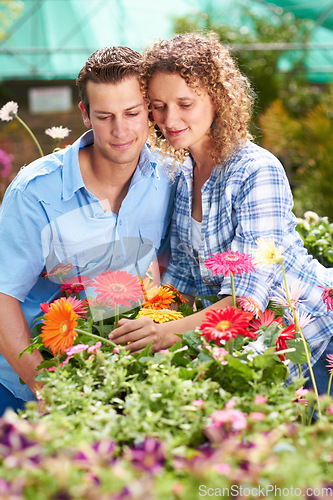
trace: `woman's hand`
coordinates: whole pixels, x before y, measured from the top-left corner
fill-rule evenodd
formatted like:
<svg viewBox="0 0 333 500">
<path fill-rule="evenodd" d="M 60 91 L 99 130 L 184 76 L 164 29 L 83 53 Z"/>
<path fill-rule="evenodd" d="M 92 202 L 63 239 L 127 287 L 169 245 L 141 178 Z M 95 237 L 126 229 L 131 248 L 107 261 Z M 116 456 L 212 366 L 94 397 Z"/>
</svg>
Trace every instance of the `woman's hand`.
<svg viewBox="0 0 333 500">
<path fill-rule="evenodd" d="M 168 346 L 163 345 L 165 340 L 165 336 L 162 332 L 161 325 L 154 323 L 149 317 L 142 317 L 133 320 L 122 318 L 119 320 L 118 327 L 109 334 L 109 339 L 116 344 L 124 345 L 131 352 L 141 352 L 148 344 L 152 344 L 152 352 L 158 352 L 161 348 L 170 347 L 172 343 Z"/>
</svg>

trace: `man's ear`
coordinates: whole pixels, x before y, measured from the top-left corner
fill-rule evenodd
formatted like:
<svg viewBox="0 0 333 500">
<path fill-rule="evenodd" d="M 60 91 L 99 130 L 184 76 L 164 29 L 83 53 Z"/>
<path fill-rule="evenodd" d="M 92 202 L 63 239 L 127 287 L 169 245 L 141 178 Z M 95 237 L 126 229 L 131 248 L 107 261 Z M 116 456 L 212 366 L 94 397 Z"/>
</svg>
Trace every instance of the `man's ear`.
<svg viewBox="0 0 333 500">
<path fill-rule="evenodd" d="M 81 111 L 83 120 L 84 123 L 87 128 L 92 128 L 91 122 L 87 112 L 82 102 L 81 100 L 78 106 Z"/>
</svg>

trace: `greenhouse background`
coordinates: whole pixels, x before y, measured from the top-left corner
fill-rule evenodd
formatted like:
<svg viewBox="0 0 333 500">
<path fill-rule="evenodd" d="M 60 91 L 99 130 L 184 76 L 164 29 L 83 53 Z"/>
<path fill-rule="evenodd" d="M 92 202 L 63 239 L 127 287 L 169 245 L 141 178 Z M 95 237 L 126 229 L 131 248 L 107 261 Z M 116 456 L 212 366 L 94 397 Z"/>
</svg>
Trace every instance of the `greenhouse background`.
<svg viewBox="0 0 333 500">
<path fill-rule="evenodd" d="M 89 56 L 100 47 L 116 45 L 127 45 L 141 52 L 148 45 L 159 39 L 170 37 L 173 33 L 195 30 L 216 31 L 222 43 L 230 47 L 242 70 L 249 78 L 257 95 L 252 132 L 256 141 L 269 149 L 281 159 L 294 191 L 295 209 L 298 214 L 310 209 L 333 218 L 333 203 L 330 198 L 329 181 L 332 177 L 330 138 L 333 132 L 331 122 L 332 105 L 331 86 L 333 79 L 333 1 L 306 2 L 298 0 L 276 0 L 272 3 L 264 0 L 171 0 L 164 2 L 147 0 L 0 0 L 0 106 L 11 100 L 18 102 L 21 115 L 31 126 L 46 152 L 50 151 L 51 145 L 44 133 L 46 127 L 63 125 L 71 129 L 70 143 L 85 130 L 78 107 L 78 97 L 75 85 L 75 78 Z M 18 123 L 11 122 L 0 125 L 0 148 L 13 156 L 11 176 L 0 176 L 0 200 L 8 183 L 22 165 L 28 163 L 37 157 L 38 152 Z"/>
</svg>

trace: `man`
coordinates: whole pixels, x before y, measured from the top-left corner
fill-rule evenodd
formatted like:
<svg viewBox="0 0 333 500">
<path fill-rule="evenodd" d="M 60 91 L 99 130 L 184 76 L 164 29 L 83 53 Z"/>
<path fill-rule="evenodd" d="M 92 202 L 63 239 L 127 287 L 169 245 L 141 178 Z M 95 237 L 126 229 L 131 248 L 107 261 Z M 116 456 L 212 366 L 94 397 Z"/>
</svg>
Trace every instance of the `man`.
<svg viewBox="0 0 333 500">
<path fill-rule="evenodd" d="M 15 409 L 22 408 L 25 401 L 34 399 L 37 388 L 35 380 L 36 368 L 43 358 L 36 349 L 33 354 L 25 354 L 18 360 L 18 355 L 29 343 L 34 320 L 41 315 L 40 304 L 51 301 L 60 296 L 60 285 L 65 273 L 75 270 L 76 275 L 95 275 L 108 269 L 125 269 L 134 274 L 144 274 L 155 254 L 163 247 L 172 212 L 175 186 L 166 173 L 166 165 L 161 164 L 146 144 L 148 133 L 148 109 L 141 93 L 138 78 L 141 67 L 141 55 L 125 46 L 98 50 L 90 57 L 78 76 L 77 83 L 81 100 L 79 105 L 85 125 L 91 129 L 68 148 L 35 161 L 21 170 L 7 191 L 0 212 L 0 414 L 9 406 Z M 27 384 L 20 384 L 19 377 Z"/>
</svg>

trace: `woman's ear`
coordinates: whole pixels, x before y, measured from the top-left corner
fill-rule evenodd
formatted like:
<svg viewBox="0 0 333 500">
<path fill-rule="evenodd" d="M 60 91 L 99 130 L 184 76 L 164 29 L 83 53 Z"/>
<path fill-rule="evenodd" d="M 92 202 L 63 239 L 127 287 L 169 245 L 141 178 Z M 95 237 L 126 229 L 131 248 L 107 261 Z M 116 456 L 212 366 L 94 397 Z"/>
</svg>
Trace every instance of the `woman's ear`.
<svg viewBox="0 0 333 500">
<path fill-rule="evenodd" d="M 91 122 L 87 112 L 82 102 L 82 100 L 78 105 L 79 109 L 80 109 L 82 114 L 82 118 L 84 123 L 87 128 L 92 128 Z"/>
</svg>

